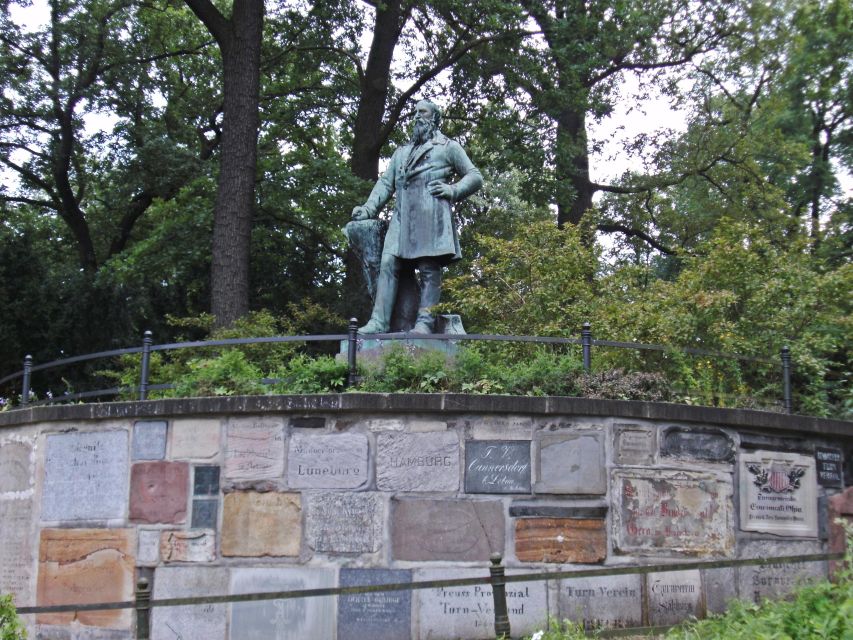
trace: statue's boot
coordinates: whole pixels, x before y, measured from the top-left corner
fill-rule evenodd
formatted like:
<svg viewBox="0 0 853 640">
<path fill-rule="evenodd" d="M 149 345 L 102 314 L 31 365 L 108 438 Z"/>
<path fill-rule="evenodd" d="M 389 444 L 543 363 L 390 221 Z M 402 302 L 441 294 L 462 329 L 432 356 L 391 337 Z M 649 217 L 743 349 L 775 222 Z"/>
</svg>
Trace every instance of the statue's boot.
<svg viewBox="0 0 853 640">
<path fill-rule="evenodd" d="M 421 295 L 416 324 L 410 333 L 423 334 L 430 334 L 434 331 L 435 319 L 431 309 L 440 301 L 441 283 L 441 266 L 437 261 L 429 259 L 419 260 L 418 267 L 421 278 Z"/>
<path fill-rule="evenodd" d="M 400 268 L 400 262 L 395 256 L 383 255 L 380 267 L 380 271 L 377 282 L 377 291 L 371 318 L 358 332 L 363 334 L 386 333 L 390 330 L 390 323 L 397 292 Z"/>
</svg>

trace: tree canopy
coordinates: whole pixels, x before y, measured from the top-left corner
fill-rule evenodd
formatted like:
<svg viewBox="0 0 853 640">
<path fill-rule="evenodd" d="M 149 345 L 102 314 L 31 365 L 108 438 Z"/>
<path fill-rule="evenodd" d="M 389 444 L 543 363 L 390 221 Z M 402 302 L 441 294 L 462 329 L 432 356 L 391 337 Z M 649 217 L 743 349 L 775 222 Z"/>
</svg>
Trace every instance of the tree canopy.
<svg viewBox="0 0 853 640">
<path fill-rule="evenodd" d="M 250 311 L 266 310 L 292 328 L 306 309 L 322 308 L 327 329 L 341 330 L 350 316 L 364 317 L 367 303 L 357 264 L 340 231 L 398 144 L 406 138 L 413 105 L 428 96 L 444 108 L 443 131 L 463 144 L 486 177 L 485 189 L 457 208 L 465 259 L 453 268 L 443 304 L 476 331 L 576 335 L 587 320 L 599 338 L 656 342 L 774 357 L 783 344 L 792 347 L 802 410 L 838 416 L 850 411 L 851 172 L 853 9 L 849 0 L 756 0 L 462 1 L 262 0 L 81 0 L 9 0 L 0 5 L 0 291 L 0 373 L 12 372 L 28 352 L 38 361 L 137 343 L 148 328 L 158 341 L 205 335 L 210 322 L 177 320 L 212 314 L 216 327 L 227 327 Z M 680 381 L 725 395 L 763 388 L 773 376 L 669 359 L 665 367 Z M 619 130 L 614 114 L 641 110 L 650 95 L 667 101 L 681 122 L 643 121 L 640 134 L 620 136 L 617 156 L 605 157 L 604 127 Z M 657 362 L 611 355 L 601 366 L 664 366 Z M 58 376 L 43 383 L 54 389 L 76 381 Z"/>
</svg>

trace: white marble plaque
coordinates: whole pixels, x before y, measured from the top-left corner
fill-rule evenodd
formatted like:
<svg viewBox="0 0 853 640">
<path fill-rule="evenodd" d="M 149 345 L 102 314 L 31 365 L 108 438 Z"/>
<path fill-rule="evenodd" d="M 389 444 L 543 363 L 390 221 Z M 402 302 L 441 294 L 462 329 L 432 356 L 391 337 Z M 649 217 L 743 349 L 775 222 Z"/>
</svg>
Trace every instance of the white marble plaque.
<svg viewBox="0 0 853 640">
<path fill-rule="evenodd" d="M 138 529 L 137 534 L 138 545 L 137 554 L 137 564 L 143 566 L 157 565 L 160 559 L 159 550 L 161 530 L 149 529 Z"/>
<path fill-rule="evenodd" d="M 306 496 L 307 506 L 306 523 L 306 543 L 315 551 L 327 553 L 371 553 L 377 551 L 381 546 L 384 515 L 383 502 L 379 493 L 345 493 L 311 493 Z"/>
<path fill-rule="evenodd" d="M 32 504 L 30 500 L 0 500 L 0 594 L 15 594 L 15 604 L 22 606 L 32 604 L 31 588 L 32 584 L 33 562 L 31 547 L 31 535 Z"/>
<path fill-rule="evenodd" d="M 220 640 L 226 637 L 227 604 L 206 604 L 168 607 L 153 607 L 152 612 L 151 636 L 153 640 Z M 156 569 L 154 582 L 153 599 L 159 599 L 209 595 L 226 595 L 228 591 L 229 572 L 228 568 L 212 567 L 167 567 Z"/>
<path fill-rule="evenodd" d="M 377 438 L 377 456 L 376 461 L 377 489 L 388 491 L 458 491 L 460 483 L 460 456 L 458 435 L 453 431 L 422 433 L 403 433 L 391 432 L 379 434 Z"/>
<path fill-rule="evenodd" d="M 560 580 L 559 584 L 558 597 L 559 617 L 583 624 L 588 628 L 624 628 L 642 626 L 642 592 L 640 575 L 617 575 L 611 576 Z"/>
<path fill-rule="evenodd" d="M 647 575 L 647 585 L 649 620 L 651 626 L 665 626 L 677 624 L 692 617 L 700 618 L 704 616 L 704 604 L 701 575 L 698 570 L 688 571 L 653 573 Z"/>
<path fill-rule="evenodd" d="M 127 515 L 128 501 L 128 431 L 107 431 L 109 432 L 52 434 L 47 436 L 41 518 L 45 521 L 60 521 L 123 518 Z"/>
<path fill-rule="evenodd" d="M 745 531 L 758 531 L 780 535 L 816 537 L 818 533 L 817 512 L 817 487 L 815 461 L 813 457 L 790 453 L 763 451 L 740 454 L 740 528 Z"/>
<path fill-rule="evenodd" d="M 255 480 L 282 477 L 284 472 L 285 439 L 283 422 L 279 419 L 233 419 L 226 429 L 226 451 L 225 476 L 232 480 Z"/>
<path fill-rule="evenodd" d="M 336 613 L 334 596 L 315 597 L 231 603 L 230 640 L 284 640 L 292 638 L 318 639 L 333 638 Z M 231 593 L 236 594 L 331 588 L 335 586 L 335 570 L 323 568 L 236 568 L 232 570 Z"/>
<path fill-rule="evenodd" d="M 416 638 L 420 640 L 455 640 L 462 637 L 468 640 L 494 638 L 494 602 L 491 584 L 416 590 L 414 596 L 418 603 L 417 607 Z M 524 583 L 507 583 L 506 588 L 508 613 L 513 636 L 529 635 L 545 625 L 549 616 L 546 581 Z M 415 571 L 413 581 L 440 580 L 488 576 L 488 568 L 481 569 L 427 569 Z"/>
<path fill-rule="evenodd" d="M 364 486 L 368 479 L 368 441 L 366 434 L 315 435 L 298 434 L 294 433 L 290 439 L 288 457 L 288 486 L 292 488 L 309 488 L 326 489 L 330 488 L 355 489 Z"/>
</svg>

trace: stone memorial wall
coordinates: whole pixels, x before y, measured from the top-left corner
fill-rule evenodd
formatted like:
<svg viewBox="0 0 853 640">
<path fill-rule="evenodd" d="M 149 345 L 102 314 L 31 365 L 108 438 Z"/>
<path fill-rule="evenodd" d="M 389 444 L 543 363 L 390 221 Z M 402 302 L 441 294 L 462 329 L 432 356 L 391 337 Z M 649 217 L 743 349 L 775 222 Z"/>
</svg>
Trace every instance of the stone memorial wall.
<svg viewBox="0 0 853 640">
<path fill-rule="evenodd" d="M 551 398 L 346 394 L 342 395 L 206 399 L 39 408 L 0 414 L 0 593 L 13 593 L 19 606 L 128 600 L 140 575 L 152 580 L 154 598 L 312 589 L 487 576 L 490 555 L 500 553 L 509 574 L 655 565 L 681 560 L 729 559 L 822 553 L 838 542 L 830 518 L 853 512 L 853 489 L 848 491 L 853 434 L 850 423 L 762 413 L 638 403 Z M 244 638 L 389 639 L 494 638 L 492 591 L 487 584 L 282 600 L 155 608 L 152 619 L 153 640 L 235 640 Z M 542 629 L 550 615 L 608 628 L 667 624 L 724 610 L 728 600 L 780 597 L 800 584 L 827 576 L 827 563 L 817 562 L 508 583 L 507 602 L 514 636 Z M 26 615 L 33 638 L 120 640 L 134 637 L 131 610 Z"/>
</svg>

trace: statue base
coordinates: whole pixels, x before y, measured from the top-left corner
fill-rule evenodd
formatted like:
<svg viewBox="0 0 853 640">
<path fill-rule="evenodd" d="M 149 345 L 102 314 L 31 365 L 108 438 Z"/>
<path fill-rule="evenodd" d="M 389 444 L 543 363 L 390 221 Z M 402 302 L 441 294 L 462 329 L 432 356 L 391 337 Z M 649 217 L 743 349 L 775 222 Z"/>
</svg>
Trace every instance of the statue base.
<svg viewBox="0 0 853 640">
<path fill-rule="evenodd" d="M 411 336 L 404 339 L 383 339 L 371 338 L 369 334 L 358 334 L 357 349 L 358 359 L 373 362 L 378 361 L 397 344 L 401 344 L 407 352 L 414 355 L 421 351 L 438 351 L 452 357 L 458 352 L 458 342 L 453 340 L 420 339 L 417 335 L 399 331 L 399 335 L 406 335 Z M 436 316 L 435 334 L 456 335 L 466 335 L 460 316 L 456 314 L 442 314 Z M 342 340 L 340 344 L 340 352 L 337 359 L 346 359 L 349 346 L 348 340 Z"/>
</svg>

